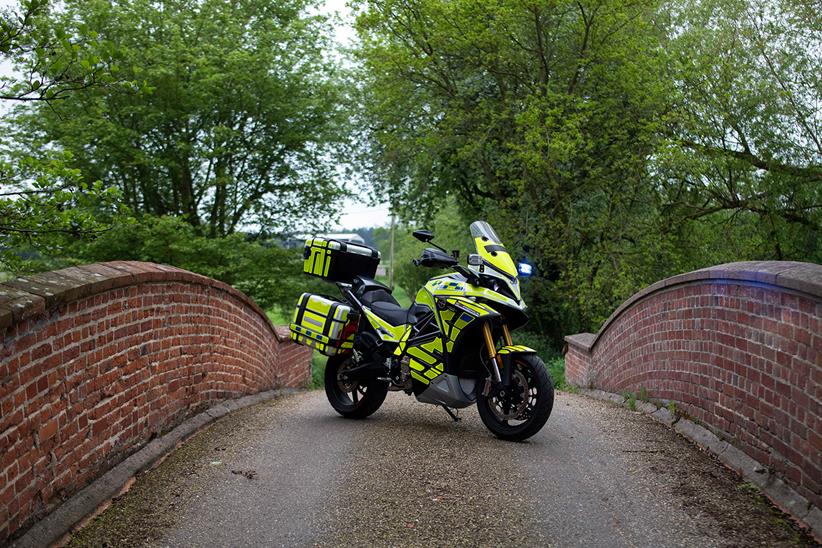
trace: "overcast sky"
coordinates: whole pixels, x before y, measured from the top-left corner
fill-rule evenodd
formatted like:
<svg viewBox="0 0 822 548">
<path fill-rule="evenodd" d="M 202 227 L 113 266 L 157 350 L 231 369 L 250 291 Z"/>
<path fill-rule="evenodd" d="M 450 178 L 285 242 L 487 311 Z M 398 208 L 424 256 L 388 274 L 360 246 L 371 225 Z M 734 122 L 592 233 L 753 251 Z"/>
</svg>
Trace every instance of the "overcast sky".
<svg viewBox="0 0 822 548">
<path fill-rule="evenodd" d="M 333 229 L 387 226 L 389 222 L 389 213 L 387 204 L 374 207 L 367 204 L 364 200 L 354 198 L 346 200 L 341 209 L 341 218 Z M 325 8 L 328 13 L 337 12 L 343 21 L 335 33 L 335 40 L 344 45 L 348 45 L 355 35 L 349 15 L 350 11 L 346 5 L 346 0 L 325 0 Z M 0 9 L 11 7 L 19 5 L 18 0 L 0 0 Z M 10 65 L 5 62 L 0 62 L 0 75 L 10 75 Z M 0 101 L 0 116 L 4 112 L 3 101 Z M 352 186 L 348 189 L 354 193 L 358 190 Z"/>
<path fill-rule="evenodd" d="M 336 228 L 354 228 L 378 226 L 387 226 L 389 222 L 389 212 L 387 204 L 371 207 L 361 200 L 351 199 L 346 202 L 342 210 L 342 215 Z M 342 20 L 340 25 L 336 28 L 335 38 L 338 43 L 344 46 L 349 46 L 356 35 L 350 16 L 350 10 L 346 5 L 346 0 L 325 0 L 324 4 L 328 13 L 336 12 Z M 351 191 L 357 191 L 352 186 Z"/>
</svg>

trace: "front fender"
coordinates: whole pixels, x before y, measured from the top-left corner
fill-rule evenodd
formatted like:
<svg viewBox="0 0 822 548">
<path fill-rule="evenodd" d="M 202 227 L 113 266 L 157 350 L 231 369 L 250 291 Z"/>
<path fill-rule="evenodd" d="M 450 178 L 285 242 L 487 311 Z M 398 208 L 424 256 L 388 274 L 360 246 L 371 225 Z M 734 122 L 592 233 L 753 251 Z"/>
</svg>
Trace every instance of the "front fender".
<svg viewBox="0 0 822 548">
<path fill-rule="evenodd" d="M 505 346 L 498 350 L 498 355 L 524 354 L 537 354 L 536 350 L 522 345 L 512 345 L 508 346 Z"/>
</svg>

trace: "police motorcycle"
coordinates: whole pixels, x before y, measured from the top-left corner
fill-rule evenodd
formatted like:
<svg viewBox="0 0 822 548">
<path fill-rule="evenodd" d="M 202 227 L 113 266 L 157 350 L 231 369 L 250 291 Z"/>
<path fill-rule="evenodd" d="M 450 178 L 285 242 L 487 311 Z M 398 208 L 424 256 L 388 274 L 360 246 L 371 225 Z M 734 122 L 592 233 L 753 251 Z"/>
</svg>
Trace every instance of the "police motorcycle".
<svg viewBox="0 0 822 548">
<path fill-rule="evenodd" d="M 418 266 L 448 268 L 454 271 L 431 278 L 416 295 L 410 308 L 401 307 L 387 286 L 374 280 L 380 258 L 379 251 L 349 242 L 323 238 L 308 239 L 304 251 L 304 272 L 337 283 L 342 300 L 306 293 L 300 296 L 290 327 L 292 340 L 328 355 L 324 381 L 326 394 L 332 407 L 344 417 L 362 419 L 376 412 L 390 391 L 403 391 L 421 402 L 442 406 L 454 420 L 459 420 L 453 410 L 476 404 L 483 424 L 495 435 L 505 440 L 520 441 L 535 435 L 545 424 L 553 408 L 554 388 L 546 367 L 533 349 L 514 343 L 510 332 L 527 323 L 526 306 L 521 297 L 517 267 L 492 227 L 482 220 L 469 225 L 478 253 L 469 255 L 467 268 L 458 263 L 458 251 L 451 254 L 433 242 L 433 233 L 418 229 L 412 236 L 429 245 L 413 263 Z"/>
</svg>

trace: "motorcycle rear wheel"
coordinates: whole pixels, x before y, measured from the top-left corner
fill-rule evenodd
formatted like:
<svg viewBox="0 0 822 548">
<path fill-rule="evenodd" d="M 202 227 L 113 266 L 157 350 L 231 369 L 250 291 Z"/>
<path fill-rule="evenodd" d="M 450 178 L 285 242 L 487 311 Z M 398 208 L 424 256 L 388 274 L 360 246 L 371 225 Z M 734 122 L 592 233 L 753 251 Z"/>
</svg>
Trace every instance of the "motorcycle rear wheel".
<svg viewBox="0 0 822 548">
<path fill-rule="evenodd" d="M 499 438 L 510 441 L 522 441 L 534 435 L 544 426 L 552 411 L 554 399 L 554 387 L 543 361 L 535 353 L 513 357 L 515 367 L 512 382 L 512 388 L 519 391 L 521 401 L 506 412 L 501 397 L 495 396 L 478 396 L 477 405 L 481 420 L 489 430 Z"/>
<path fill-rule="evenodd" d="M 388 385 L 385 381 L 372 380 L 367 382 L 357 381 L 343 381 L 340 377 L 341 372 L 348 367 L 352 366 L 351 355 L 330 357 L 327 361 L 324 378 L 325 391 L 330 404 L 343 417 L 355 419 L 363 419 L 376 412 L 385 400 L 388 390 Z"/>
</svg>

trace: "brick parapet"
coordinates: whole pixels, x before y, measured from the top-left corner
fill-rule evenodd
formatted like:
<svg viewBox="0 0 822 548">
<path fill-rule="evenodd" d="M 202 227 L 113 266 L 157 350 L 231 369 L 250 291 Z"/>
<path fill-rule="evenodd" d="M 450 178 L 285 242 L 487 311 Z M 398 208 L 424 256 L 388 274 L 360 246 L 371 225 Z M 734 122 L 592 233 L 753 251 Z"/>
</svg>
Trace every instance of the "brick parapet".
<svg viewBox="0 0 822 548">
<path fill-rule="evenodd" d="M 305 386 L 310 378 L 310 350 L 291 344 L 287 332 L 273 326 L 265 314 L 248 296 L 221 282 L 174 267 L 149 263 L 120 261 L 74 267 L 0 283 L 0 331 L 4 332 L 0 354 L 0 542 L 19 532 L 154 437 L 220 401 L 275 388 Z"/>
<path fill-rule="evenodd" d="M 615 393 L 647 393 L 650 398 L 675 402 L 678 409 L 706 426 L 789 483 L 811 506 L 822 507 L 822 265 L 794 262 L 748 262 L 719 265 L 659 281 L 630 298 L 612 314 L 597 334 L 582 334 L 566 337 L 566 376 L 570 383 Z"/>
</svg>

